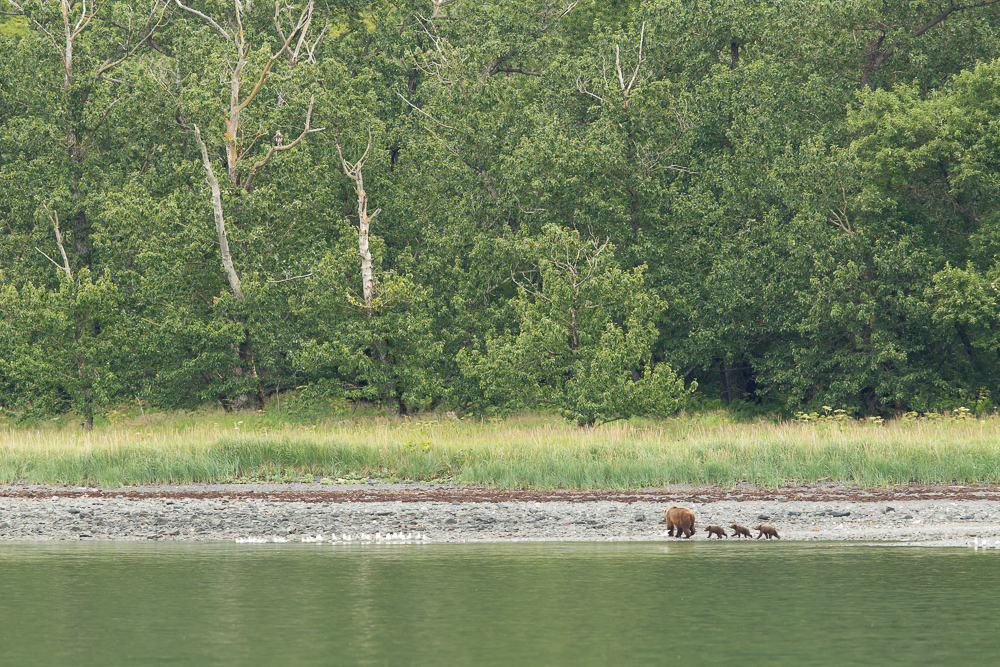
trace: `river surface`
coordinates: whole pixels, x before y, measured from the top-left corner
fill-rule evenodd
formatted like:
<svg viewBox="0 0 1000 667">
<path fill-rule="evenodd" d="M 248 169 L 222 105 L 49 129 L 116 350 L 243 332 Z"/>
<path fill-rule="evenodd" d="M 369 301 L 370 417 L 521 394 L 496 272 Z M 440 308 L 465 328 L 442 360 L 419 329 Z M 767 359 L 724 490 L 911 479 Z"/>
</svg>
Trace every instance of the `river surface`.
<svg viewBox="0 0 1000 667">
<path fill-rule="evenodd" d="M 1000 652 L 1000 550 L 882 547 L 837 544 L 703 543 L 558 543 L 445 545 L 173 544 L 0 544 L 0 665 L 406 665 L 871 664 L 994 664 Z"/>
</svg>

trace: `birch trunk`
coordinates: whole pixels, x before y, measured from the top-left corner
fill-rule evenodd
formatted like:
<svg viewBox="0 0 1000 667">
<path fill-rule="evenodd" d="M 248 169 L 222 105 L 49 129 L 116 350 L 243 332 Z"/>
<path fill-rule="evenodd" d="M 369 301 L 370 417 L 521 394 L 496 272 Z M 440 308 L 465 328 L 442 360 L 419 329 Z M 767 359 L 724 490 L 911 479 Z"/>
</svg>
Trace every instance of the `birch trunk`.
<svg viewBox="0 0 1000 667">
<path fill-rule="evenodd" d="M 222 207 L 220 187 L 212 169 L 206 146 L 196 125 L 194 125 L 195 137 L 202 156 L 203 165 L 211 191 L 211 201 L 215 220 L 217 239 L 219 244 L 223 267 L 233 294 L 240 302 L 245 301 L 245 297 L 242 291 L 240 278 L 235 269 L 229 247 Z"/>
<path fill-rule="evenodd" d="M 339 140 L 336 145 L 344 173 L 355 182 L 358 201 L 359 229 L 359 253 L 361 260 L 362 289 L 366 307 L 371 307 L 374 297 L 374 281 L 372 257 L 369 247 L 369 227 L 381 210 L 377 208 L 369 217 L 368 212 L 368 198 L 365 190 L 362 169 L 371 151 L 371 138 L 369 134 L 369 141 L 365 151 L 361 158 L 352 165 L 347 163 L 343 156 Z"/>
<path fill-rule="evenodd" d="M 374 293 L 374 282 L 371 253 L 369 247 L 369 230 L 371 219 L 367 212 L 368 199 L 363 184 L 363 177 L 359 169 L 356 177 L 358 201 L 359 227 L 359 252 L 361 259 L 361 270 L 363 294 L 366 305 L 371 305 Z"/>
</svg>

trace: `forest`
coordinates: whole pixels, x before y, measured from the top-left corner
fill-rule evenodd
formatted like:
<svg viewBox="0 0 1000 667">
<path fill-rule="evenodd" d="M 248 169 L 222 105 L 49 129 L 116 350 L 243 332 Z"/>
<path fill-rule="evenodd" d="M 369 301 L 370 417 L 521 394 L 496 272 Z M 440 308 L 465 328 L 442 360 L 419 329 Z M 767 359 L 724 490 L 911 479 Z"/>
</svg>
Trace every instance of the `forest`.
<svg viewBox="0 0 1000 667">
<path fill-rule="evenodd" d="M 0 409 L 20 418 L 77 413 L 85 425 L 121 405 L 168 410 L 219 404 L 227 410 L 265 411 L 290 391 L 302 400 L 368 402 L 401 415 L 431 410 L 498 416 L 541 407 L 582 425 L 703 407 L 783 413 L 834 408 L 859 417 L 958 409 L 993 410 L 1000 367 L 1000 2 L 836 0 L 295 0 L 90 0 L 0 0 Z"/>
</svg>

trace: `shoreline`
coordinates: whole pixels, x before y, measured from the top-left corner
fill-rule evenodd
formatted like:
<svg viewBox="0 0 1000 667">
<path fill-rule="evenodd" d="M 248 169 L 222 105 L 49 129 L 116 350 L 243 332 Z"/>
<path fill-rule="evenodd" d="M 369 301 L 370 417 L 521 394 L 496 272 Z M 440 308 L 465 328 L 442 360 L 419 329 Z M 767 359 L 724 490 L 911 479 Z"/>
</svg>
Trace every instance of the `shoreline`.
<svg viewBox="0 0 1000 667">
<path fill-rule="evenodd" d="M 187 484 L 105 489 L 51 485 L 0 484 L 0 543 L 69 541 L 308 542 L 409 542 L 432 543 L 556 541 L 705 541 L 707 525 L 729 526 L 732 522 L 750 528 L 761 523 L 775 527 L 783 541 L 841 541 L 932 546 L 986 546 L 1000 549 L 1000 486 L 916 485 L 883 489 L 826 483 L 766 489 L 744 485 L 728 487 L 682 485 L 633 491 L 581 490 L 510 490 L 450 485 L 382 484 L 328 485 L 297 483 L 293 484 Z M 671 504 L 690 508 L 696 516 L 695 534 L 690 540 L 667 537 L 662 513 Z"/>
</svg>

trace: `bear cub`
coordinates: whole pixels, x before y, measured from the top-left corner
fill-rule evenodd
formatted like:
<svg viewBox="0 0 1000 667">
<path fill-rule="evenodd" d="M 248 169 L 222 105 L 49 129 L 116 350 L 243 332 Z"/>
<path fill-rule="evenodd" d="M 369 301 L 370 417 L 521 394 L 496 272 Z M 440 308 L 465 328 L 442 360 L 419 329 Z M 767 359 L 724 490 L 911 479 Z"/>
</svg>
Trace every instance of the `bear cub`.
<svg viewBox="0 0 1000 667">
<path fill-rule="evenodd" d="M 738 525 L 734 523 L 730 527 L 734 532 L 733 534 L 737 537 L 744 537 L 751 538 L 752 536 L 750 530 L 744 527 Z"/>
<path fill-rule="evenodd" d="M 780 537 L 774 528 L 770 526 L 762 525 L 757 525 L 754 529 L 760 531 L 757 537 L 758 541 L 762 536 L 766 536 L 766 539 L 770 540 L 772 536 L 773 537 L 780 540 Z"/>
<path fill-rule="evenodd" d="M 720 539 L 728 536 L 724 529 L 719 526 L 709 526 L 705 528 L 705 532 L 711 533 L 708 538 L 710 540 L 712 535 L 716 535 Z"/>
</svg>

